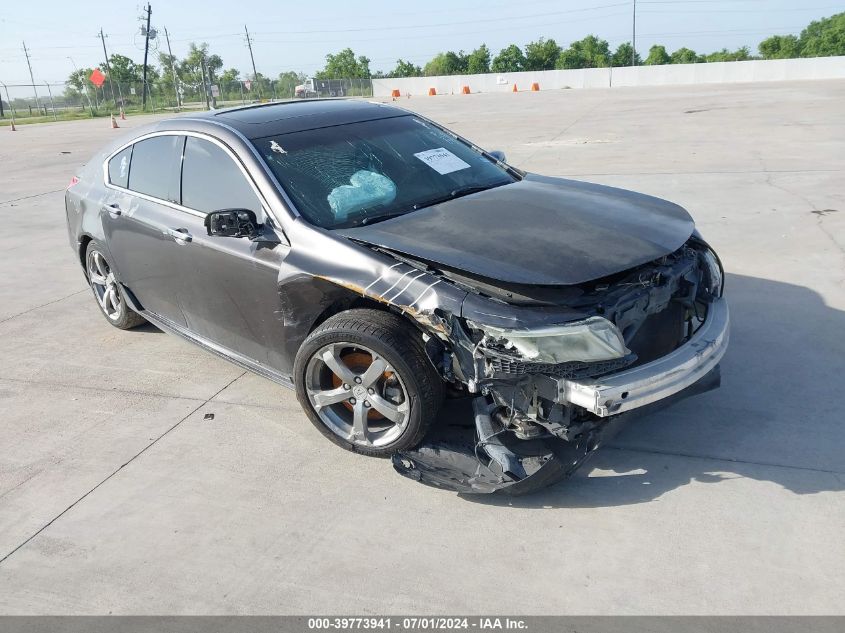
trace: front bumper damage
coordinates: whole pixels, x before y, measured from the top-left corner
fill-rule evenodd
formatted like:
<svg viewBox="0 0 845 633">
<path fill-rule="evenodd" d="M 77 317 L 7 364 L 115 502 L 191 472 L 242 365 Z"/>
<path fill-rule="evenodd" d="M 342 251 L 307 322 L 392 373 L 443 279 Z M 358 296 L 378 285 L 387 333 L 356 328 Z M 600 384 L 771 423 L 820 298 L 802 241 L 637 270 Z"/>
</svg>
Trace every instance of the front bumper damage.
<svg viewBox="0 0 845 633">
<path fill-rule="evenodd" d="M 724 298 L 717 298 L 710 304 L 707 319 L 686 343 L 667 355 L 649 363 L 605 377 L 579 381 L 560 379 L 556 382 L 558 393 L 556 401 L 576 405 L 600 417 L 605 417 L 642 407 L 673 395 L 698 381 L 716 367 L 727 349 L 729 338 L 729 312 L 727 303 Z"/>
<path fill-rule="evenodd" d="M 720 383 L 719 363 L 727 348 L 729 336 L 729 314 L 726 301 L 720 297 L 711 303 L 705 321 L 687 341 L 669 354 L 634 368 L 599 378 L 576 380 L 546 376 L 535 378 L 535 385 L 556 403 L 576 408 L 594 421 L 583 425 L 583 432 L 565 437 L 549 434 L 532 439 L 518 439 L 508 431 L 494 413 L 498 406 L 485 394 L 472 400 L 474 425 L 448 424 L 434 431 L 422 446 L 397 453 L 393 458 L 394 468 L 402 475 L 431 486 L 463 493 L 493 493 L 499 491 L 513 495 L 527 494 L 566 478 L 581 466 L 599 446 L 608 441 L 630 420 L 666 407 L 682 399 L 717 388 Z"/>
</svg>

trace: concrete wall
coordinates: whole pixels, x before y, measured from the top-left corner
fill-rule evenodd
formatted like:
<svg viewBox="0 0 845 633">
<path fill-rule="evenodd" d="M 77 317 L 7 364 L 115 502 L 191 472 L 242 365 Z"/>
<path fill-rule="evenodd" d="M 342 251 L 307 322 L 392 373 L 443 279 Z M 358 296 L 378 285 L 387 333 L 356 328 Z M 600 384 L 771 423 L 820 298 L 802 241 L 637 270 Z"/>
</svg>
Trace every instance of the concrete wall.
<svg viewBox="0 0 845 633">
<path fill-rule="evenodd" d="M 583 88 L 742 82 L 845 78 L 845 56 L 779 60 L 763 60 L 674 65 L 565 70 L 409 78 L 373 79 L 374 96 L 390 96 L 393 89 L 397 89 L 404 95 L 426 95 L 433 86 L 439 94 L 459 94 L 463 85 L 469 86 L 471 92 L 508 92 L 516 84 L 519 90 L 528 90 L 533 82 L 539 83 L 541 89 Z"/>
</svg>

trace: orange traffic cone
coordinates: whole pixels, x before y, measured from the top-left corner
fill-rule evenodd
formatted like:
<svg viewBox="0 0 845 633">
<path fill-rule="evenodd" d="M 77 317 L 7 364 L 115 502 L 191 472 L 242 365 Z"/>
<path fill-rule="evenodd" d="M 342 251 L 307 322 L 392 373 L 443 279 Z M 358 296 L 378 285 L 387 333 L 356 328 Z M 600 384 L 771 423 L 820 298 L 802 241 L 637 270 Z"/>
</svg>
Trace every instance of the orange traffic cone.
<svg viewBox="0 0 845 633">
<path fill-rule="evenodd" d="M 436 93 L 436 89 L 434 87 L 430 87 L 428 91 L 428 95 L 430 96 L 434 96 L 438 93 Z"/>
<path fill-rule="evenodd" d="M 470 87 L 466 85 L 462 86 L 462 94 L 470 94 Z"/>
<path fill-rule="evenodd" d="M 400 97 L 401 95 L 400 90 L 396 89 L 393 89 L 391 93 L 391 96 L 394 98 Z"/>
<path fill-rule="evenodd" d="M 514 83 L 513 85 L 512 92 L 518 92 L 517 84 Z"/>
<path fill-rule="evenodd" d="M 531 84 L 531 91 L 538 91 L 540 90 L 539 85 L 539 83 L 535 82 Z"/>
<path fill-rule="evenodd" d="M 120 119 L 122 120 L 126 120 L 124 109 L 121 106 L 120 113 Z"/>
<path fill-rule="evenodd" d="M 14 121 L 11 121 L 11 131 L 16 131 L 16 127 Z"/>
<path fill-rule="evenodd" d="M 110 115 L 111 121 L 111 128 L 114 129 L 119 129 L 119 127 L 116 120 L 114 115 L 112 114 Z"/>
</svg>

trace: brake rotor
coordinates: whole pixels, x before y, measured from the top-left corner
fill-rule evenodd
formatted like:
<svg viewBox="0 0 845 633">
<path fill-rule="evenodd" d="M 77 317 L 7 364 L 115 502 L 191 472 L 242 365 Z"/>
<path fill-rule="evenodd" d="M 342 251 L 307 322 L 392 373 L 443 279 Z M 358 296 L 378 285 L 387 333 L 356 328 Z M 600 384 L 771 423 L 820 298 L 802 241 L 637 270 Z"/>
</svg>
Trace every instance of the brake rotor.
<svg viewBox="0 0 845 633">
<path fill-rule="evenodd" d="M 348 368 L 354 372 L 360 374 L 364 373 L 373 362 L 372 355 L 366 352 L 356 351 L 351 351 L 341 355 L 341 359 Z M 367 420 L 373 420 L 384 419 L 384 416 L 372 407 L 368 411 Z M 334 387 L 340 387 L 343 383 L 341 378 L 332 372 L 331 380 Z M 394 376 L 393 372 L 386 372 L 383 372 L 383 379 L 388 380 Z M 348 401 L 344 401 L 342 405 L 351 412 L 354 409 Z"/>
</svg>

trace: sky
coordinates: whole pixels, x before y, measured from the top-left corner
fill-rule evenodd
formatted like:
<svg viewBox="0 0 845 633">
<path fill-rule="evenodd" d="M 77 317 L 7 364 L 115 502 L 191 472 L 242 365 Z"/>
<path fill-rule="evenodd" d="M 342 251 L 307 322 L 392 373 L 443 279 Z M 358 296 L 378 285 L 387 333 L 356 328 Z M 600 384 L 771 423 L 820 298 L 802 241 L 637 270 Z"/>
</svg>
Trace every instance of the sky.
<svg viewBox="0 0 845 633">
<path fill-rule="evenodd" d="M 222 56 L 225 68 L 238 68 L 244 76 L 252 71 L 243 28 L 250 28 L 257 71 L 273 78 L 287 69 L 312 74 L 324 66 L 325 55 L 347 47 L 371 59 L 370 70 L 391 70 L 399 57 L 422 66 L 438 52 L 448 50 L 471 50 L 485 42 L 494 54 L 512 42 L 521 46 L 540 37 L 553 38 L 562 46 L 592 33 L 609 41 L 612 47 L 631 39 L 634 0 L 427 0 L 423 2 L 394 0 L 313 0 L 309 2 L 282 0 L 199 1 L 152 0 L 152 24 L 160 33 L 159 49 L 165 51 L 164 26 L 168 30 L 174 55 L 184 57 L 190 42 L 208 42 L 212 52 Z M 62 82 L 76 66 L 93 67 L 103 62 L 103 50 L 97 34 L 103 28 L 109 53 L 125 54 L 139 63 L 143 58 L 143 38 L 139 34 L 142 4 L 123 0 L 97 1 L 35 0 L 3 3 L 0 13 L 0 81 L 8 84 L 31 83 L 22 46 L 26 41 L 36 82 Z M 701 53 L 747 45 L 756 53 L 757 42 L 772 34 L 797 34 L 812 20 L 845 11 L 845 0 L 755 0 L 637 0 L 637 49 L 644 58 L 652 44 L 663 43 L 670 52 L 685 45 Z"/>
</svg>

